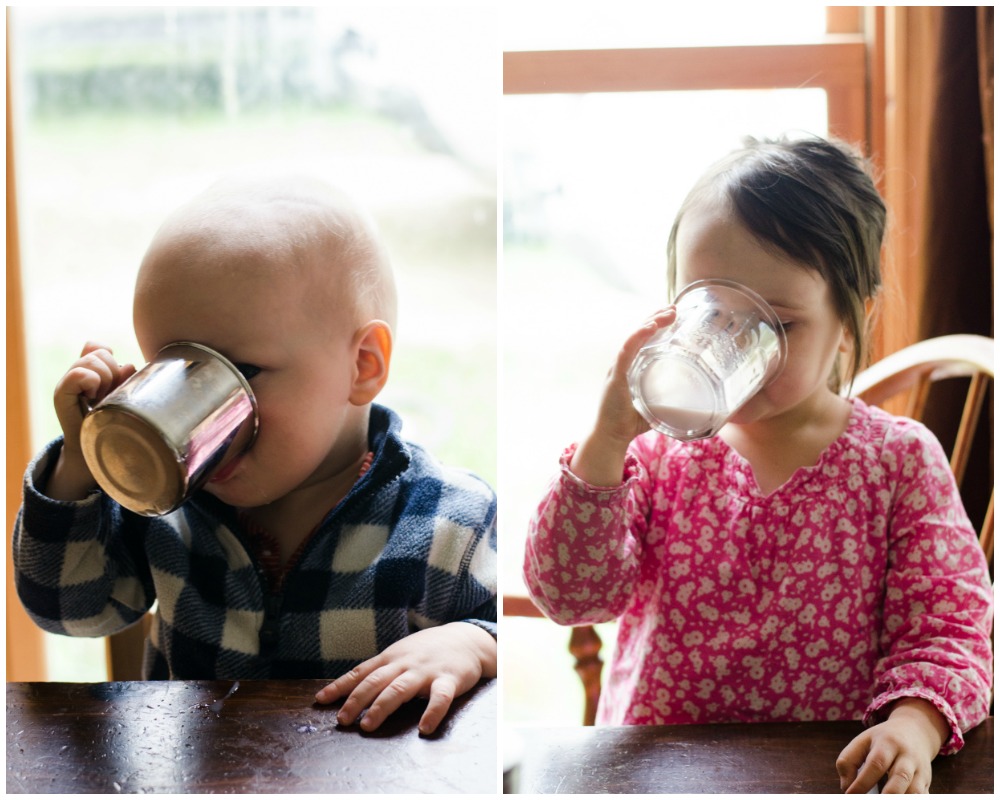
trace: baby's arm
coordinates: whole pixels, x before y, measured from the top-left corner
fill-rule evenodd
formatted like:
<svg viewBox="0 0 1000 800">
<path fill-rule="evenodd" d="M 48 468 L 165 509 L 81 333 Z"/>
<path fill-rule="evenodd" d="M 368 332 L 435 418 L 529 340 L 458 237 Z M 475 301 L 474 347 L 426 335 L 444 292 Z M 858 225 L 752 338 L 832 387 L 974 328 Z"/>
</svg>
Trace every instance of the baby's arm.
<svg viewBox="0 0 1000 800">
<path fill-rule="evenodd" d="M 49 498 L 62 501 L 82 501 L 97 485 L 84 459 L 80 444 L 80 434 L 83 418 L 80 402 L 82 397 L 92 402 L 98 402 L 136 371 L 133 365 L 119 365 L 109 348 L 89 341 L 84 347 L 79 358 L 70 368 L 58 383 L 54 395 L 54 407 L 64 435 L 63 447 L 46 485 L 42 489 Z"/>
<path fill-rule="evenodd" d="M 366 731 L 372 731 L 404 703 L 417 697 L 426 697 L 430 699 L 419 723 L 420 733 L 430 734 L 438 727 L 455 698 L 468 691 L 481 679 L 495 677 L 497 672 L 497 642 L 491 635 L 478 626 L 464 622 L 455 622 L 418 631 L 394 643 L 377 656 L 364 662 L 322 689 L 315 697 L 319 703 L 328 703 L 347 697 L 336 717 L 341 724 L 352 724 L 367 707 L 359 726 Z"/>
<path fill-rule="evenodd" d="M 79 434 L 83 416 L 78 403 L 81 395 L 97 401 L 135 371 L 131 366 L 119 366 L 108 349 L 88 342 L 81 357 L 59 382 L 53 399 L 65 439 L 54 442 L 30 466 L 25 479 L 23 502 L 13 530 L 12 547 L 15 583 L 23 606 L 41 628 L 55 633 L 78 636 L 104 636 L 122 629 L 142 616 L 154 600 L 151 578 L 142 548 L 146 520 L 134 518 L 125 523 L 120 510 L 107 496 L 93 492 L 96 486 L 79 449 Z"/>
<path fill-rule="evenodd" d="M 374 730 L 403 703 L 420 696 L 430 699 L 418 726 L 422 734 L 435 731 L 456 697 L 470 690 L 479 680 L 497 676 L 497 553 L 496 496 L 486 484 L 472 476 L 452 471 L 445 479 L 432 516 L 423 511 L 418 517 L 433 519 L 433 536 L 415 540 L 407 552 L 414 563 L 423 547 L 427 567 L 422 573 L 423 586 L 405 589 L 420 599 L 409 610 L 409 623 L 421 629 L 399 639 L 328 685 L 315 696 L 320 704 L 345 699 L 337 719 L 343 724 L 352 724 L 367 707 L 360 725 L 364 731 Z M 410 547 L 404 535 L 398 539 L 402 547 Z M 398 590 L 402 584 L 390 577 Z"/>
</svg>

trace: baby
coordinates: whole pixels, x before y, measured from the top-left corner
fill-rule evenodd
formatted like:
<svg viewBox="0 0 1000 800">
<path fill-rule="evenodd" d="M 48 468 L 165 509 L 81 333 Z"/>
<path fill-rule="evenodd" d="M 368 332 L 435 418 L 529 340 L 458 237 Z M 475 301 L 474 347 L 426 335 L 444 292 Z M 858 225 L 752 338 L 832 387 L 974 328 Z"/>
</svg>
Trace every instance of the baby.
<svg viewBox="0 0 1000 800">
<path fill-rule="evenodd" d="M 346 198 L 317 180 L 224 180 L 173 214 L 157 232 L 139 269 L 134 298 L 134 328 L 146 360 L 170 342 L 192 340 L 219 351 L 251 377 L 260 417 L 259 435 L 250 450 L 227 465 L 178 510 L 159 518 L 136 517 L 100 491 L 80 452 L 80 395 L 97 402 L 136 370 L 119 364 L 108 348 L 90 342 L 56 387 L 54 404 L 63 434 L 29 466 L 12 546 L 19 597 L 38 625 L 54 633 L 105 637 L 135 622 L 159 601 L 143 667 L 149 679 L 336 678 L 315 696 L 320 704 L 344 699 L 337 720 L 373 730 L 406 700 L 428 697 L 419 730 L 434 731 L 455 698 L 496 672 L 496 496 L 486 484 L 468 473 L 442 467 L 417 445 L 401 440 L 398 416 L 373 402 L 388 378 L 397 300 L 389 259 L 372 225 Z"/>
</svg>

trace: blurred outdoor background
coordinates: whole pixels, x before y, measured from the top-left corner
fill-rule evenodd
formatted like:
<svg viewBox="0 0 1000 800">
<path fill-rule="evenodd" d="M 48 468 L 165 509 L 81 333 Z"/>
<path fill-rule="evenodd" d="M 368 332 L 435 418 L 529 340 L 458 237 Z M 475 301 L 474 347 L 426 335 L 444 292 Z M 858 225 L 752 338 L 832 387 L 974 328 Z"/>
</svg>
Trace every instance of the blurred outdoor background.
<svg viewBox="0 0 1000 800">
<path fill-rule="evenodd" d="M 666 242 L 676 209 L 697 177 L 714 161 L 740 145 L 744 136 L 827 134 L 826 93 L 818 88 L 763 91 L 683 91 L 505 95 L 502 102 L 503 248 L 502 289 L 501 437 L 502 489 L 500 504 L 504 594 L 524 594 L 521 572 L 525 529 L 565 447 L 585 435 L 594 419 L 605 375 L 626 336 L 665 303 Z M 819 40 L 825 32 L 824 6 L 783 4 L 779 13 L 763 13 L 760 6 L 652 4 L 622 2 L 587 15 L 548 14 L 540 4 L 513 4 L 501 16 L 504 51 L 773 44 Z M 583 693 L 567 649 L 570 631 L 543 620 L 506 616 L 503 620 L 502 653 L 504 722 L 511 724 L 579 725 L 583 715 Z M 615 625 L 598 626 L 606 664 L 614 647 Z"/>
<path fill-rule="evenodd" d="M 52 389 L 89 338 L 110 344 L 121 362 L 143 363 L 131 331 L 133 277 L 151 236 L 167 214 L 225 173 L 252 169 L 288 170 L 326 177 L 368 208 L 380 226 L 394 260 L 400 297 L 400 313 L 391 378 L 379 400 L 399 411 L 406 437 L 425 445 L 443 461 L 473 470 L 496 487 L 497 310 L 497 123 L 500 64 L 495 18 L 475 4 L 355 2 L 313 7 L 17 7 L 10 9 L 9 32 L 15 154 L 30 384 L 32 443 L 35 452 L 60 432 L 51 404 Z M 105 680 L 104 641 L 46 638 L 49 680 Z"/>
</svg>

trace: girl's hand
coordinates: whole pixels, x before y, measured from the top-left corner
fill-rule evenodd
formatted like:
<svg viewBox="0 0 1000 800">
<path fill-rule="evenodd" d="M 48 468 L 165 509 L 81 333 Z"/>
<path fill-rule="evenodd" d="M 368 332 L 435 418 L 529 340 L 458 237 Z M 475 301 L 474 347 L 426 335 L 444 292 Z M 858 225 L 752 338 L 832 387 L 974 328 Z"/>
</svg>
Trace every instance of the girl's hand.
<svg viewBox="0 0 1000 800">
<path fill-rule="evenodd" d="M 931 781 L 931 763 L 950 734 L 948 723 L 932 704 L 920 698 L 906 698 L 895 703 L 887 720 L 868 729 L 853 740 L 841 753 L 836 763 L 842 791 L 846 793 L 867 793 L 885 775 L 889 775 L 881 793 L 928 793 Z"/>
<path fill-rule="evenodd" d="M 58 382 L 54 394 L 54 408 L 64 436 L 63 447 L 46 489 L 46 494 L 53 499 L 70 501 L 83 499 L 96 484 L 84 459 L 80 445 L 80 434 L 84 413 L 80 403 L 82 397 L 93 403 L 98 402 L 135 372 L 135 367 L 129 364 L 119 365 L 108 347 L 89 341 L 84 347 L 79 358 Z"/>
<path fill-rule="evenodd" d="M 364 662 L 319 691 L 316 696 L 317 703 L 328 703 L 347 696 L 337 715 L 339 724 L 350 725 L 367 709 L 359 725 L 365 731 L 373 731 L 404 703 L 417 697 L 428 697 L 429 701 L 418 725 L 421 734 L 430 734 L 438 727 L 456 697 L 470 690 L 482 678 L 495 678 L 497 670 L 497 641 L 484 630 L 470 623 L 456 622 L 418 631 L 391 645 L 377 656 Z"/>
<path fill-rule="evenodd" d="M 627 379 L 628 371 L 641 348 L 661 329 L 673 323 L 676 315 L 675 308 L 671 306 L 656 313 L 646 320 L 643 326 L 631 334 L 623 345 L 607 377 L 595 427 L 587 438 L 580 443 L 570 465 L 572 472 L 586 482 L 598 486 L 613 486 L 620 484 L 626 450 L 633 439 L 649 430 L 650 426 L 633 405 Z"/>
</svg>

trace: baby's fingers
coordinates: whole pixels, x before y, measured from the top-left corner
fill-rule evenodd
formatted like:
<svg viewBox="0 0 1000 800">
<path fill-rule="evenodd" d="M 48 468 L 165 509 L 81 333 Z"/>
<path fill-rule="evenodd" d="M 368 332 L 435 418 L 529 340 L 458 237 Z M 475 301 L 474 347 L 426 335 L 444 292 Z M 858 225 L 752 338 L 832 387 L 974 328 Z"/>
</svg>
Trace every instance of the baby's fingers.
<svg viewBox="0 0 1000 800">
<path fill-rule="evenodd" d="M 376 659 L 371 659 L 360 664 L 318 691 L 315 696 L 316 701 L 323 704 L 333 702 L 340 698 L 348 695 L 381 664 Z"/>
<path fill-rule="evenodd" d="M 360 724 L 362 729 L 366 731 L 372 731 L 378 728 L 386 718 L 398 709 L 404 703 L 416 698 L 425 688 L 424 680 L 416 673 L 412 671 L 403 671 L 384 686 L 371 703 Z M 354 694 L 363 688 L 360 685 Z"/>
<path fill-rule="evenodd" d="M 63 376 L 57 384 L 55 394 L 57 402 L 61 399 L 67 407 L 71 404 L 77 402 L 77 398 L 82 395 L 91 400 L 97 400 L 102 393 L 102 387 L 110 387 L 114 378 L 111 366 L 96 353 L 92 353 L 76 362 Z"/>
<path fill-rule="evenodd" d="M 96 353 L 92 353 L 82 358 L 67 371 L 57 384 L 53 396 L 54 409 L 68 444 L 74 445 L 77 440 L 85 409 L 81 404 L 81 397 L 92 401 L 98 399 L 106 393 L 114 380 L 114 374 L 107 362 Z"/>
<path fill-rule="evenodd" d="M 449 710 L 457 692 L 455 681 L 449 676 L 441 676 L 434 681 L 431 688 L 428 704 L 419 722 L 419 731 L 426 736 L 435 731 Z"/>
<path fill-rule="evenodd" d="M 92 401 L 98 401 L 136 372 L 136 368 L 130 364 L 119 365 L 110 349 L 89 341 L 79 358 L 59 381 L 56 388 L 56 402 L 68 408 L 72 403 L 76 403 L 79 396 L 83 396 Z"/>
</svg>

